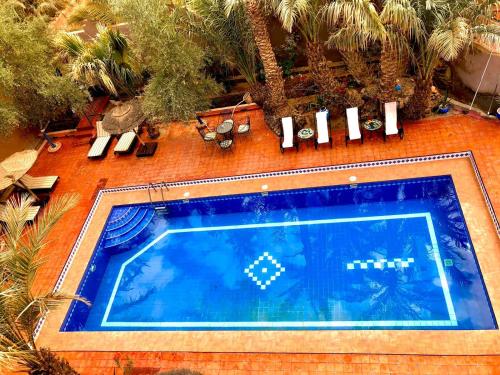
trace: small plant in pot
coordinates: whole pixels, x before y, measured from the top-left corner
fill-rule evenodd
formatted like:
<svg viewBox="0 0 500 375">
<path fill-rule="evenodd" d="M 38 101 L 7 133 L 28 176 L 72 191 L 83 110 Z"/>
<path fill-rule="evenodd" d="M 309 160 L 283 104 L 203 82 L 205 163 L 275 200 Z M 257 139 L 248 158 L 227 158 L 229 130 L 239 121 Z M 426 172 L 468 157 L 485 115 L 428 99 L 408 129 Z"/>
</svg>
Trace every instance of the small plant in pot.
<svg viewBox="0 0 500 375">
<path fill-rule="evenodd" d="M 437 107 L 437 112 L 441 114 L 443 114 L 448 113 L 451 107 L 450 101 L 448 97 L 448 91 L 446 91 L 446 93 L 442 98 L 439 103 Z"/>
</svg>

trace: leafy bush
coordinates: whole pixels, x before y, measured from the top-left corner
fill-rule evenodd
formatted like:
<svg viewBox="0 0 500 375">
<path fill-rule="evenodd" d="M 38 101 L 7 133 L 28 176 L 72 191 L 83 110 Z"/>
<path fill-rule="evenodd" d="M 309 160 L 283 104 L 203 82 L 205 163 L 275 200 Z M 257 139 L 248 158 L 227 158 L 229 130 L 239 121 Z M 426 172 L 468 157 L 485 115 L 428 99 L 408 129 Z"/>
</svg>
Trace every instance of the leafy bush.
<svg viewBox="0 0 500 375">
<path fill-rule="evenodd" d="M 222 89 L 213 79 L 207 76 L 204 70 L 206 64 L 204 51 L 189 38 L 178 17 L 178 13 L 183 11 L 182 7 L 175 7 L 168 0 L 113 0 L 115 8 L 123 20 L 129 23 L 133 50 L 139 61 L 151 77 L 144 90 L 143 111 L 150 120 L 166 122 L 176 120 L 186 120 L 194 117 L 194 112 L 208 108 L 210 104 L 210 97 L 217 95 Z"/>
</svg>

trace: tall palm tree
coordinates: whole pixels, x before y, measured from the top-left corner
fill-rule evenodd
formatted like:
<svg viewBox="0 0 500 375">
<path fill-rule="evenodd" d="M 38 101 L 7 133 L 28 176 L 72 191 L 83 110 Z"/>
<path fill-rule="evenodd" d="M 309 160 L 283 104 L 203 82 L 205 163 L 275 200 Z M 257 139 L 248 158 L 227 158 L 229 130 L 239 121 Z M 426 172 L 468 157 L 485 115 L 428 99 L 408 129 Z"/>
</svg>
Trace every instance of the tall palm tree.
<svg viewBox="0 0 500 375">
<path fill-rule="evenodd" d="M 324 51 L 323 42 L 321 39 L 320 32 L 324 26 L 323 13 L 324 6 L 327 4 L 327 0 L 308 0 L 300 1 L 274 0 L 272 4 L 275 14 L 285 30 L 291 32 L 296 26 L 306 43 L 306 49 L 305 51 L 312 78 L 319 90 L 321 96 L 326 103 L 332 103 L 340 98 L 340 85 L 329 66 Z"/>
<path fill-rule="evenodd" d="M 230 14 L 226 16 L 225 5 L 225 0 L 187 0 L 187 5 L 190 12 L 195 17 L 189 17 L 190 24 L 193 24 L 197 37 L 201 39 L 205 46 L 209 46 L 213 50 L 212 54 L 216 58 L 223 64 L 231 68 L 236 68 L 245 79 L 250 86 L 249 90 L 254 100 L 262 105 L 263 100 L 262 85 L 258 82 L 256 74 L 256 48 L 249 21 L 241 4 L 236 5 Z"/>
<path fill-rule="evenodd" d="M 452 61 L 459 57 L 463 52 L 471 48 L 475 38 L 482 40 L 491 45 L 498 48 L 500 44 L 500 27 L 491 21 L 498 3 L 496 0 L 471 1 L 461 0 L 450 2 L 432 2 L 421 0 L 415 0 L 413 5 L 418 16 L 422 20 L 425 27 L 425 37 L 413 46 L 416 57 L 416 83 L 415 92 L 407 112 L 408 117 L 416 119 L 424 116 L 429 107 L 431 89 L 434 72 L 441 59 L 445 61 Z"/>
<path fill-rule="evenodd" d="M 75 206 L 78 200 L 76 195 L 64 195 L 58 198 L 53 198 L 50 205 L 46 207 L 33 226 L 26 226 L 28 211 L 33 201 L 31 197 L 25 196 L 11 199 L 5 206 L 2 217 L 4 231 L 1 238 L 2 250 L 0 254 L 0 367 L 5 368 L 23 367 L 33 374 L 46 373 L 47 368 L 59 368 L 62 374 L 75 374 L 68 364 L 45 350 L 38 350 L 35 341 L 35 332 L 38 321 L 47 313 L 55 309 L 64 301 L 70 299 L 78 299 L 87 302 L 79 297 L 59 292 L 34 290 L 33 284 L 37 271 L 44 262 L 40 255 L 40 251 L 45 247 L 47 235 L 54 226 L 68 210 Z"/>
<path fill-rule="evenodd" d="M 268 117 L 269 126 L 277 133 L 281 132 L 278 118 L 291 115 L 292 110 L 288 104 L 285 92 L 284 82 L 282 70 L 278 64 L 272 46 L 266 22 L 266 17 L 263 8 L 263 1 L 255 0 L 226 0 L 226 13 L 229 14 L 235 9 L 238 4 L 243 4 L 250 23 L 256 45 L 261 59 L 265 74 L 267 93 L 266 91 L 265 111 L 267 106 L 272 115 Z"/>
<path fill-rule="evenodd" d="M 366 85 L 372 84 L 374 79 L 373 74 L 362 54 L 365 51 L 375 42 L 386 38 L 386 31 L 381 21 L 374 4 L 369 0 L 339 0 L 326 4 L 325 11 L 326 20 L 329 30 L 329 38 L 327 43 L 330 47 L 334 47 L 339 50 L 347 66 L 348 70 L 356 80 Z"/>
<path fill-rule="evenodd" d="M 140 81 L 140 75 L 134 65 L 134 62 L 130 54 L 127 38 L 117 30 L 98 25 L 98 33 L 94 39 L 86 44 L 80 37 L 74 34 L 66 33 L 62 34 L 58 43 L 62 50 L 62 54 L 65 59 L 69 61 L 69 67 L 70 73 L 75 80 L 89 86 L 99 86 L 110 94 L 117 96 L 123 93 L 131 95 L 134 91 L 135 87 Z"/>
<path fill-rule="evenodd" d="M 397 92 L 395 88 L 402 62 L 406 60 L 406 56 L 413 56 L 411 48 L 412 43 L 420 43 L 424 34 L 424 25 L 417 12 L 412 5 L 412 0 L 386 0 L 380 13 L 380 19 L 386 30 L 386 38 L 381 40 L 382 46 L 380 61 L 380 99 L 384 102 L 390 102 L 397 99 Z"/>
</svg>

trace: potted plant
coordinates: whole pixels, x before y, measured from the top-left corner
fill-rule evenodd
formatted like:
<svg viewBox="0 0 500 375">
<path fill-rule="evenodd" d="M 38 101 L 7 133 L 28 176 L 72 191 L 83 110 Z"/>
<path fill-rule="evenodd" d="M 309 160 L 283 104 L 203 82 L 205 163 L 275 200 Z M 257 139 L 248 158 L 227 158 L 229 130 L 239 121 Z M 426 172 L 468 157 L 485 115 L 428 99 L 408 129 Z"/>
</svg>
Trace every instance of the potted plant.
<svg viewBox="0 0 500 375">
<path fill-rule="evenodd" d="M 448 97 L 448 91 L 446 91 L 446 93 L 442 98 L 439 103 L 437 107 L 437 112 L 441 114 L 444 114 L 449 112 L 451 106 L 450 101 Z"/>
</svg>

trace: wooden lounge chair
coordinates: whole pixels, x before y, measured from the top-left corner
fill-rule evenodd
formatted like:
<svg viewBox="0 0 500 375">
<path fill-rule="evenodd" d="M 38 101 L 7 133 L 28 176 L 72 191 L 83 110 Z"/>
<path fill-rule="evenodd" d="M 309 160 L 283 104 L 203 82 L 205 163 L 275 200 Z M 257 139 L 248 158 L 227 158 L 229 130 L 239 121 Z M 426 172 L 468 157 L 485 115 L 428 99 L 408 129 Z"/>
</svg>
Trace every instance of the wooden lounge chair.
<svg viewBox="0 0 500 375">
<path fill-rule="evenodd" d="M 19 181 L 28 188 L 32 190 L 52 190 L 59 178 L 58 176 L 44 176 L 36 177 L 26 174 Z"/>
<path fill-rule="evenodd" d="M 360 129 L 358 110 L 358 108 L 356 107 L 346 109 L 347 120 L 346 123 L 346 129 L 345 142 L 347 147 L 347 142 L 360 139 L 362 144 L 364 139 L 362 131 Z"/>
<path fill-rule="evenodd" d="M 333 144 L 331 134 L 331 130 L 329 124 L 329 111 L 320 111 L 315 114 L 316 132 L 315 146 L 316 150 L 321 143 L 322 144 L 329 143 L 331 148 Z"/>
<path fill-rule="evenodd" d="M 298 152 L 298 143 L 295 136 L 293 120 L 292 117 L 286 117 L 281 119 L 282 125 L 282 133 L 280 137 L 280 151 L 283 153 L 285 149 L 291 148 L 295 147 Z"/>
<path fill-rule="evenodd" d="M 400 139 L 403 139 L 404 135 L 404 130 L 402 121 L 398 118 L 397 107 L 397 102 L 384 103 L 385 118 L 384 131 L 384 141 L 386 141 L 387 136 L 395 135 L 399 135 Z M 398 129 L 398 123 L 399 122 L 400 126 Z"/>
<path fill-rule="evenodd" d="M 97 137 L 91 147 L 88 153 L 88 158 L 94 159 L 95 158 L 101 158 L 105 156 L 109 147 L 112 136 L 108 133 L 102 128 L 102 122 L 97 120 L 96 125 Z"/>
<path fill-rule="evenodd" d="M 135 131 L 130 131 L 125 133 L 121 135 L 118 142 L 115 146 L 114 149 L 114 153 L 117 154 L 131 154 L 137 141 L 137 136 L 138 128 L 136 128 Z"/>
</svg>

